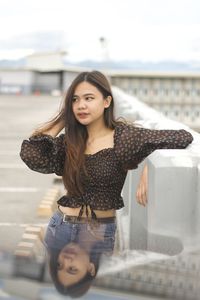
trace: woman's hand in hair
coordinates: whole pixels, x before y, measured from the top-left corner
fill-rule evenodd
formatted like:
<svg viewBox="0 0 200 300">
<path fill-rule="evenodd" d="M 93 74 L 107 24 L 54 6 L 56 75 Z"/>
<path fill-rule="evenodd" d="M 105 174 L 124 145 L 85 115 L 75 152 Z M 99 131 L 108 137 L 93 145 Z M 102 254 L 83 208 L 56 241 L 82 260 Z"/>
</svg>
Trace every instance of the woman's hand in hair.
<svg viewBox="0 0 200 300">
<path fill-rule="evenodd" d="M 147 183 L 148 176 L 148 169 L 146 164 L 142 172 L 142 174 L 140 178 L 140 181 L 137 188 L 136 197 L 138 203 L 144 206 L 147 204 L 147 192 L 148 182 Z"/>
<path fill-rule="evenodd" d="M 50 126 L 50 128 L 48 128 L 42 132 L 45 134 L 48 134 L 52 136 L 52 137 L 56 137 L 65 126 L 65 123 L 63 119 L 60 119 L 60 120 Z"/>
</svg>

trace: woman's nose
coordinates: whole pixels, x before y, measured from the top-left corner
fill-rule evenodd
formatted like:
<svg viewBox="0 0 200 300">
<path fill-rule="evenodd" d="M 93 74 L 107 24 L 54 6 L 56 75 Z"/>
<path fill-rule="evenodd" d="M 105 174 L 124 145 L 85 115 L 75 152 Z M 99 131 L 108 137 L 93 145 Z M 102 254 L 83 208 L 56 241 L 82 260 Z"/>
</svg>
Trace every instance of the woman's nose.
<svg viewBox="0 0 200 300">
<path fill-rule="evenodd" d="M 81 109 L 86 107 L 86 104 L 84 100 L 80 100 L 78 104 L 78 109 Z"/>
<path fill-rule="evenodd" d="M 73 265 L 71 264 L 74 264 L 74 257 L 68 256 L 64 258 L 63 263 L 64 267 L 67 268 Z"/>
<path fill-rule="evenodd" d="M 71 261 L 74 259 L 75 255 L 75 254 L 70 253 L 69 255 L 69 253 L 65 253 L 63 257 L 64 257 L 64 259 Z"/>
</svg>

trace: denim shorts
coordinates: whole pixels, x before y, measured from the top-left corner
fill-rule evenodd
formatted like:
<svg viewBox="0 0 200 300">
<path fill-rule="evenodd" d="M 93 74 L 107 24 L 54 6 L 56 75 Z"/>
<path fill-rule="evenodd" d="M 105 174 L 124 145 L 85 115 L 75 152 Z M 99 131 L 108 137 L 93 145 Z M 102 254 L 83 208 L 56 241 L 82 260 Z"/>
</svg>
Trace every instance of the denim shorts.
<svg viewBox="0 0 200 300">
<path fill-rule="evenodd" d="M 106 254 L 107 253 L 113 253 L 114 248 L 116 229 L 117 226 L 115 217 L 111 222 L 100 222 L 97 224 L 89 221 L 85 218 L 86 222 L 72 221 L 74 222 L 68 221 L 63 222 L 63 215 L 58 209 L 52 216 L 49 221 L 45 235 L 44 240 L 44 244 L 47 250 L 60 250 L 67 244 L 71 242 L 75 242 L 80 244 L 85 243 L 91 239 L 91 236 L 98 241 L 100 240 L 102 241 L 101 246 L 101 251 Z"/>
</svg>

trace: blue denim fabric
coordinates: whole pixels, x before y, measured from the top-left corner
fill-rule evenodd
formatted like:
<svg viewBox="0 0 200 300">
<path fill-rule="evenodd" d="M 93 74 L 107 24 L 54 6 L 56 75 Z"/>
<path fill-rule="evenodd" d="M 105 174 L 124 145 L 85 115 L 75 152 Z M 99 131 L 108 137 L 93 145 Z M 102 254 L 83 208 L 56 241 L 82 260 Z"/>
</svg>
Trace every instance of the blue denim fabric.
<svg viewBox="0 0 200 300">
<path fill-rule="evenodd" d="M 109 223 L 99 223 L 96 228 L 89 222 L 83 223 L 77 222 L 79 221 L 73 222 L 63 222 L 63 215 L 57 210 L 50 219 L 45 235 L 44 240 L 44 244 L 47 250 L 60 250 L 67 244 L 71 242 L 79 243 L 80 245 L 87 242 L 91 237 L 91 235 L 98 241 L 99 235 L 103 236 L 103 242 L 98 245 L 101 245 L 101 249 L 98 250 L 105 254 L 107 252 L 112 253 L 114 248 L 115 237 L 116 229 L 116 221 Z"/>
</svg>

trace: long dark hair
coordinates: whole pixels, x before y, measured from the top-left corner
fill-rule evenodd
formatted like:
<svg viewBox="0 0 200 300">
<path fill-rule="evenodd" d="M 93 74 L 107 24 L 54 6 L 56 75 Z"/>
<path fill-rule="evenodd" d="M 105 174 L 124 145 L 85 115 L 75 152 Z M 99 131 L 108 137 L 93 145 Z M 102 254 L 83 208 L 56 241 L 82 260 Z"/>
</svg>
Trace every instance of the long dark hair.
<svg viewBox="0 0 200 300">
<path fill-rule="evenodd" d="M 86 143 L 88 136 L 88 134 L 86 126 L 79 123 L 76 119 L 73 112 L 72 107 L 72 101 L 75 89 L 81 83 L 85 81 L 91 84 L 97 88 L 102 94 L 104 98 L 111 96 L 112 100 L 108 108 L 104 108 L 104 121 L 107 128 L 114 129 L 117 124 L 126 122 L 122 117 L 120 122 L 120 120 L 116 120 L 114 116 L 114 100 L 110 84 L 108 80 L 105 75 L 98 71 L 94 70 L 94 71 L 80 73 L 73 81 L 69 87 L 67 91 L 64 99 L 64 103 L 61 108 L 59 113 L 54 118 L 49 121 L 47 125 L 42 127 L 40 130 L 36 130 L 32 135 L 51 129 L 55 125 L 62 121 L 65 125 L 65 134 L 64 141 L 66 145 L 66 156 L 63 174 L 63 182 L 66 189 L 69 195 L 77 196 L 81 196 L 84 191 L 83 183 L 80 178 L 87 178 L 87 172 L 85 166 L 85 157 L 84 153 L 86 148 Z"/>
</svg>

